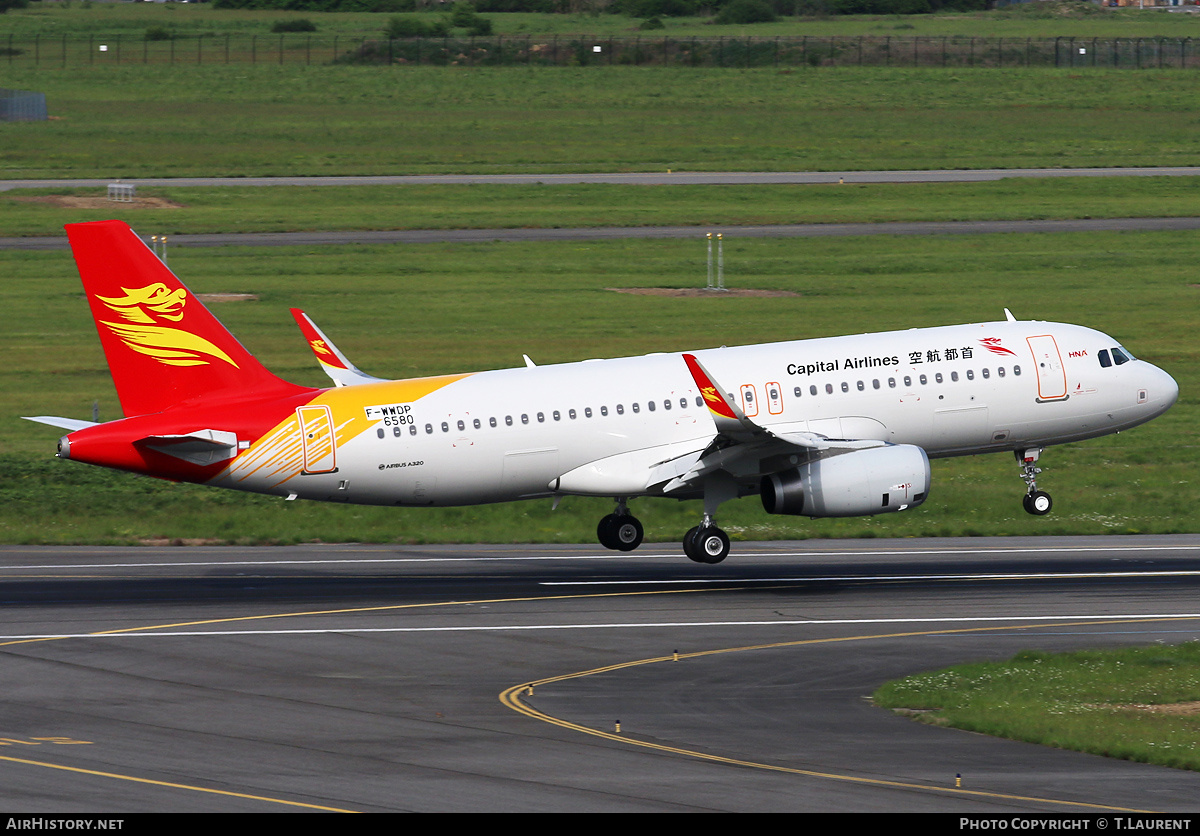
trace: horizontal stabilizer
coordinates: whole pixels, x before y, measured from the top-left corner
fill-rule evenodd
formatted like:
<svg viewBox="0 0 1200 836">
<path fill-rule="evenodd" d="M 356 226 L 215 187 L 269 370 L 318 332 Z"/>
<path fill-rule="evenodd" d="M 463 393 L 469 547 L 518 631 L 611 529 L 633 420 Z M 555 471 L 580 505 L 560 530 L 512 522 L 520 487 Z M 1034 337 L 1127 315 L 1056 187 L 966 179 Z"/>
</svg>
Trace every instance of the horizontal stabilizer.
<svg viewBox="0 0 1200 836">
<path fill-rule="evenodd" d="M 157 435 L 144 437 L 134 443 L 161 453 L 201 466 L 215 464 L 232 458 L 237 454 L 239 446 L 237 435 L 233 432 L 205 429 L 182 435 Z"/>
<path fill-rule="evenodd" d="M 94 422 L 55 416 L 23 416 L 24 420 L 28 420 L 61 428 L 74 431 L 99 425 Z"/>
</svg>

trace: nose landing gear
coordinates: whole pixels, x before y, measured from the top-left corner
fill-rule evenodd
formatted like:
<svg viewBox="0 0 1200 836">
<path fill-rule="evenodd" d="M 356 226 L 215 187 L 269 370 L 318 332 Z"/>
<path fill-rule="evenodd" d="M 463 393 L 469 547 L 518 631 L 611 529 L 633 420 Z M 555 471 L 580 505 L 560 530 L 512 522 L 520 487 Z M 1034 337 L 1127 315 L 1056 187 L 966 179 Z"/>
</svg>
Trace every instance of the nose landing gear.
<svg viewBox="0 0 1200 836">
<path fill-rule="evenodd" d="M 1022 477 L 1027 485 L 1027 492 L 1023 499 L 1023 506 L 1026 512 L 1032 515 L 1041 516 L 1049 513 L 1052 507 L 1052 500 L 1049 494 L 1037 489 L 1036 476 L 1043 471 L 1035 465 L 1043 448 L 1030 448 L 1032 449 L 1014 451 L 1015 456 L 1022 470 Z"/>
</svg>

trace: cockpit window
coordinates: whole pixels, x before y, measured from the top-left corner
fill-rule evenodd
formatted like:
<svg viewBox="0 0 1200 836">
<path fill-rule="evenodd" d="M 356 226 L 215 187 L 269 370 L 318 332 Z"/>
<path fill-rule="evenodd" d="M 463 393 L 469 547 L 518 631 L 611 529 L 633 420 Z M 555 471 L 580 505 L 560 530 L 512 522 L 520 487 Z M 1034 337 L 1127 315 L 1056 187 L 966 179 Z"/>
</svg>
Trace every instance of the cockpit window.
<svg viewBox="0 0 1200 836">
<path fill-rule="evenodd" d="M 1099 350 L 1098 357 L 1101 367 L 1106 368 L 1110 367 L 1112 363 L 1108 349 Z"/>
<path fill-rule="evenodd" d="M 1112 353 L 1115 364 L 1118 366 L 1130 361 L 1132 357 L 1128 355 L 1120 347 L 1113 347 Z"/>
</svg>

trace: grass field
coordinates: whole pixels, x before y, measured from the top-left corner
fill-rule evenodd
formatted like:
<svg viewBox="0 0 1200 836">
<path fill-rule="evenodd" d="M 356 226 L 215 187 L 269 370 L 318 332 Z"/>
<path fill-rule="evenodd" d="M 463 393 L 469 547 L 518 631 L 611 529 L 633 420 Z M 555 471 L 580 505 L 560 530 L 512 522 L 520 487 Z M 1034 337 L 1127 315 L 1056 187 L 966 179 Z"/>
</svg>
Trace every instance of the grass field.
<svg viewBox="0 0 1200 836">
<path fill-rule="evenodd" d="M 164 201 L 166 205 L 134 205 L 103 201 L 104 189 L 48 189 L 0 191 L 0 210 L 4 235 L 61 235 L 64 223 L 117 218 L 145 234 L 435 228 L 553 228 L 562 227 L 1056 219 L 1096 217 L 1186 217 L 1200 215 L 1200 190 L 1190 177 L 1082 178 L 1010 179 L 996 182 L 787 186 L 520 186 L 516 185 L 221 188 L 140 188 L 139 197 Z M 79 207 L 75 198 L 91 199 L 90 206 Z"/>
<path fill-rule="evenodd" d="M 906 713 L 922 721 L 1007 738 L 1163 766 L 1200 770 L 1200 751 L 1197 747 L 1200 720 L 1190 706 L 1200 700 L 1200 643 L 1192 641 L 1181 645 L 1054 654 L 1027 650 L 1008 661 L 970 664 L 913 676 L 884 685 L 872 696 L 877 705 Z"/>
<path fill-rule="evenodd" d="M 504 68 L 237 66 L 163 67 L 149 84 L 141 66 L 9 72 L 6 86 L 45 92 L 52 120 L 3 125 L 0 177 L 213 176 L 681 170 L 799 170 L 1196 165 L 1197 87 L 1179 82 L 1179 71 L 976 70 L 956 73 L 933 69 L 828 68 L 796 71 L 653 68 Z"/>
<path fill-rule="evenodd" d="M 755 35 L 895 35 L 1003 37 L 1197 37 L 1200 33 L 1200 17 L 1188 14 L 1171 14 L 1159 10 L 1105 9 L 1077 4 L 1039 4 L 1035 7 L 972 13 L 947 12 L 934 15 L 874 16 L 870 15 L 782 18 L 776 23 L 716 26 L 706 17 L 663 18 L 666 29 L 649 34 L 678 36 Z M 393 14 L 280 12 L 214 9 L 206 3 L 193 4 L 50 2 L 44 0 L 0 16 L 0 36 L 111 35 L 121 33 L 140 37 L 148 27 L 164 27 L 180 35 L 268 34 L 275 21 L 306 18 L 318 26 L 318 33 L 360 37 L 379 33 Z M 606 36 L 636 35 L 641 20 L 622 15 L 580 13 L 576 14 L 488 14 L 498 35 L 570 35 L 583 33 Z M 437 12 L 419 14 L 428 20 L 440 16 Z"/>
<path fill-rule="evenodd" d="M 735 537 L 1197 531 L 1194 309 L 1197 235 L 1148 234 L 726 241 L 726 272 L 731 285 L 797 291 L 793 299 L 677 299 L 616 294 L 609 287 L 698 285 L 705 278 L 702 241 L 173 250 L 170 263 L 196 291 L 248 291 L 259 301 L 222 305 L 216 312 L 271 369 L 300 383 L 323 384 L 285 309 L 302 305 L 368 372 L 398 377 L 519 364 L 523 351 L 543 363 L 696 347 L 701 331 L 711 344 L 733 344 L 979 320 L 1011 307 L 1019 316 L 1082 322 L 1107 331 L 1176 376 L 1184 393 L 1175 409 L 1146 428 L 1050 452 L 1044 483 L 1056 496 L 1055 514 L 1036 520 L 1020 510 L 1021 483 L 1008 456 L 935 462 L 933 498 L 914 512 L 874 519 L 810 521 L 768 517 L 751 500 L 726 505 L 721 521 Z M 151 84 L 141 66 L 9 70 L 4 86 L 46 91 L 54 120 L 0 126 L 0 177 L 22 177 L 638 170 L 844 169 L 1198 164 L 1196 89 L 1172 72 L 816 68 L 800 71 L 633 68 L 479 68 L 283 66 L 155 66 Z M 348 508 L 266 500 L 109 473 L 50 458 L 57 432 L 16 418 L 33 414 L 117 417 L 115 397 L 68 255 L 0 252 L 0 302 L 6 310 L 1 419 L 0 539 L 12 542 L 130 542 L 195 538 L 223 541 L 394 540 L 590 541 L 608 503 L 569 499 L 553 514 L 548 503 L 429 511 Z M 20 199 L 43 194 L 0 195 L 0 234 L 55 234 L 63 221 L 117 215 L 147 234 L 219 230 L 707 223 L 1197 214 L 1193 179 L 1130 179 L 902 187 L 656 188 L 587 187 L 161 190 L 183 208 L 78 211 Z M 37 5 L 38 15 L 0 16 L 0 34 L 43 24 L 86 27 L 132 8 Z M 645 502 L 637 507 L 651 540 L 676 540 L 700 514 L 691 504 Z M 209 26 L 267 26 L 272 16 L 218 17 L 207 7 L 139 5 L 138 12 Z M 950 25 L 951 15 L 835 22 L 847 26 Z M 1007 18 L 960 16 L 968 28 Z M 1184 16 L 1160 16 L 1171 27 L 1192 25 Z M 1053 20 L 1025 24 L 1054 32 Z"/>
</svg>

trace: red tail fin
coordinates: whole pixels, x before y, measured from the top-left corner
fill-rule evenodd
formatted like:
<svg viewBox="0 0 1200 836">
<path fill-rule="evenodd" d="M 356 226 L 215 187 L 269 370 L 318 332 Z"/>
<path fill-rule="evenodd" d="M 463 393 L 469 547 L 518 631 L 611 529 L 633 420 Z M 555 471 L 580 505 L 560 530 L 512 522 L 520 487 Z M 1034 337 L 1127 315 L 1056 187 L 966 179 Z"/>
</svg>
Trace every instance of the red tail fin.
<svg viewBox="0 0 1200 836">
<path fill-rule="evenodd" d="M 156 413 L 176 404 L 205 396 L 220 397 L 248 394 L 268 396 L 292 394 L 303 389 L 278 378 L 261 365 L 122 221 L 104 221 L 66 225 L 67 233 L 124 413 L 128 416 Z"/>
</svg>

